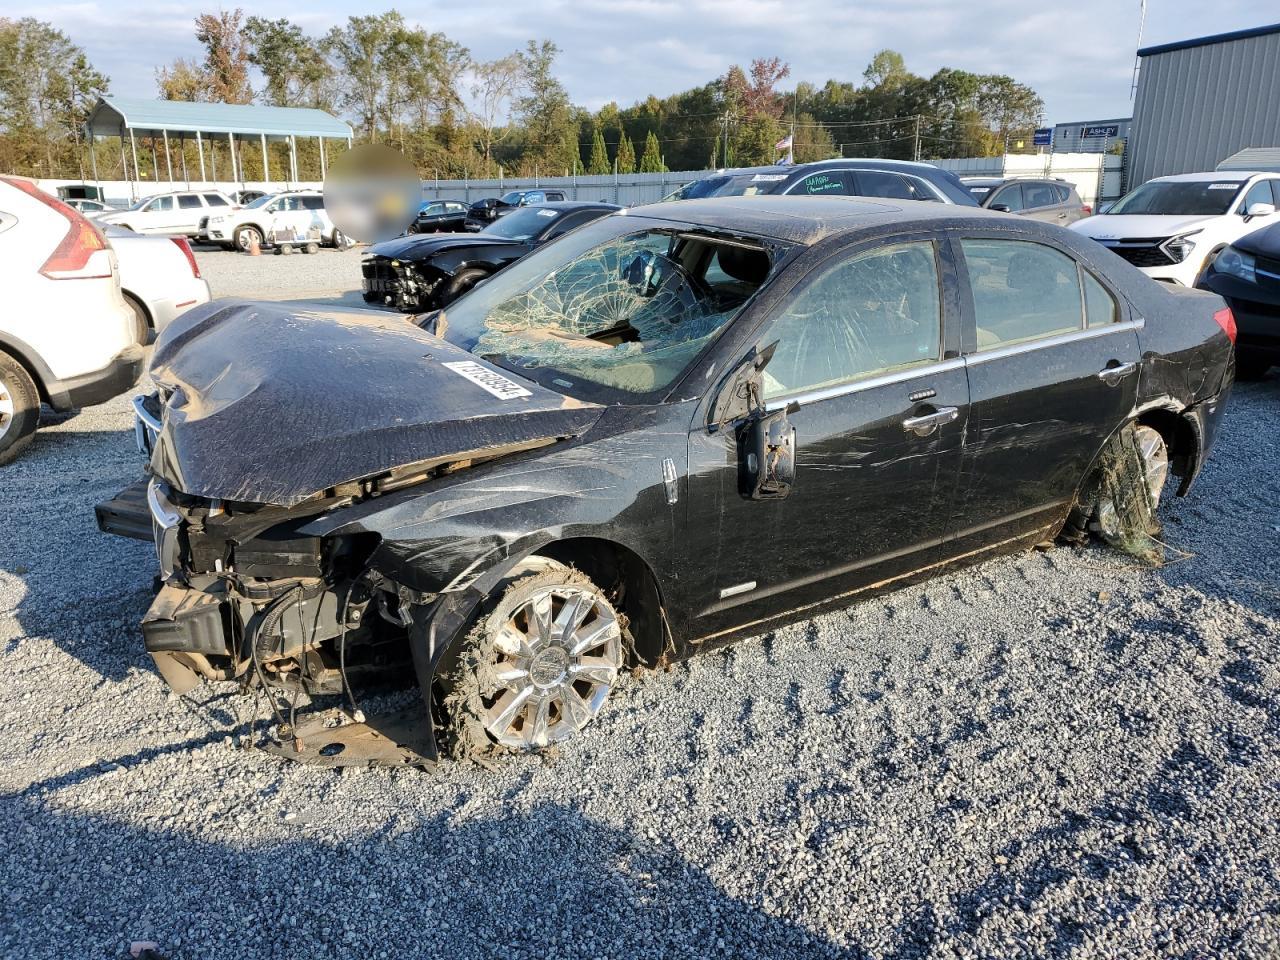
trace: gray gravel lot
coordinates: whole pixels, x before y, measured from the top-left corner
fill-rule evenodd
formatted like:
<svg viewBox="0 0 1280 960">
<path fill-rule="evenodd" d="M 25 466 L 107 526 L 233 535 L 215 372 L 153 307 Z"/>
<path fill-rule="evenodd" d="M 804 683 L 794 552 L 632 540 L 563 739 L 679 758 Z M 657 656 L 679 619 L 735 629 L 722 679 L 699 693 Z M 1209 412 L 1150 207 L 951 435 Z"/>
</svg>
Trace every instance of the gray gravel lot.
<svg viewBox="0 0 1280 960">
<path fill-rule="evenodd" d="M 97 534 L 91 506 L 138 476 L 126 397 L 45 427 L 27 457 L 0 472 L 0 820 L 3 824 L 0 957 L 122 958 L 131 940 L 156 940 L 168 957 L 799 957 L 1276 957 L 1280 955 L 1280 378 L 1268 382 L 1238 385 L 1212 461 L 1191 496 L 1166 508 L 1167 540 L 1193 556 L 1156 571 L 1102 548 L 1023 553 L 766 635 L 664 672 L 630 678 L 583 739 L 551 757 L 512 756 L 493 770 L 458 763 L 434 773 L 313 769 L 231 746 L 236 714 L 249 708 L 229 684 L 175 697 L 151 669 L 135 625 L 148 605 L 154 559 L 149 546 Z M 287 279 L 264 259 L 201 252 L 215 294 L 340 295 L 358 279 L 354 253 L 289 258 Z"/>
</svg>

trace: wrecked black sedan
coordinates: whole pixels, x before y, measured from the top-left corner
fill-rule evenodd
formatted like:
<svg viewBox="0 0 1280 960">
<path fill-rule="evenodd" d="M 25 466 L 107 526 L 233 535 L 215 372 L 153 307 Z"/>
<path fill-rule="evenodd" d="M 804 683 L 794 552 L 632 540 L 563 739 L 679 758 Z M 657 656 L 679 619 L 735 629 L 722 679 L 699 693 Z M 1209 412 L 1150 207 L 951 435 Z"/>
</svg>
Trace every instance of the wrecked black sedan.
<svg viewBox="0 0 1280 960">
<path fill-rule="evenodd" d="M 159 393 L 138 402 L 140 438 L 150 453 L 148 477 L 97 509 L 102 530 L 154 539 L 162 585 L 141 627 L 147 651 L 175 690 L 218 679 L 266 689 L 278 711 L 274 733 L 290 756 L 411 763 L 490 750 L 539 748 L 569 740 L 598 715 L 627 668 L 652 667 L 968 562 L 1091 531 L 1138 552 L 1157 529 L 1154 513 L 1172 471 L 1184 493 L 1202 469 L 1233 382 L 1230 314 L 1216 295 L 1165 289 L 1098 245 L 1048 224 L 958 207 L 802 197 L 692 200 L 606 217 L 536 251 L 417 326 L 392 317 L 326 316 L 263 303 L 219 301 L 189 312 L 160 334 L 151 371 Z M 361 677 L 413 676 L 422 698 L 409 718 L 361 714 Z M 297 692 L 340 697 L 342 705 L 305 728 L 284 713 Z"/>
<path fill-rule="evenodd" d="M 436 236 L 406 236 L 374 245 L 362 261 L 363 298 L 367 302 L 387 305 L 406 312 L 420 312 L 446 306 L 477 284 L 540 246 L 580 226 L 622 209 L 614 204 L 566 201 L 517 209 L 477 233 Z"/>
</svg>

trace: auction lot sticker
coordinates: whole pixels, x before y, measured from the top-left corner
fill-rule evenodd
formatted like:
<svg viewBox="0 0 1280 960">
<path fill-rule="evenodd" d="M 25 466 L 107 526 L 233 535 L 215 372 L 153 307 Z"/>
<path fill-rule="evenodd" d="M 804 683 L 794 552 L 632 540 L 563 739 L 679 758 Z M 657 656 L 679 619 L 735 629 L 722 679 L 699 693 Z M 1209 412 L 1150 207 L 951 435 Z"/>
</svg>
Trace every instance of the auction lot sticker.
<svg viewBox="0 0 1280 960">
<path fill-rule="evenodd" d="M 444 362 L 442 365 L 479 386 L 499 399 L 506 400 L 532 396 L 531 392 L 513 381 L 473 361 Z"/>
</svg>

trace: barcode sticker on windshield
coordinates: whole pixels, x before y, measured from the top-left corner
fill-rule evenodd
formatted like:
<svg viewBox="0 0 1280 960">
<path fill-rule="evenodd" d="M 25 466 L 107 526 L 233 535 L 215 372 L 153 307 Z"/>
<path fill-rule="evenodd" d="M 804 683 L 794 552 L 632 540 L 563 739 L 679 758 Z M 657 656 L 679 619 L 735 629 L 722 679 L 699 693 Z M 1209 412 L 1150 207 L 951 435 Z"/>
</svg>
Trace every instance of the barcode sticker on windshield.
<svg viewBox="0 0 1280 960">
<path fill-rule="evenodd" d="M 513 381 L 473 361 L 444 362 L 442 365 L 479 386 L 499 399 L 506 400 L 532 396 L 531 392 Z"/>
</svg>

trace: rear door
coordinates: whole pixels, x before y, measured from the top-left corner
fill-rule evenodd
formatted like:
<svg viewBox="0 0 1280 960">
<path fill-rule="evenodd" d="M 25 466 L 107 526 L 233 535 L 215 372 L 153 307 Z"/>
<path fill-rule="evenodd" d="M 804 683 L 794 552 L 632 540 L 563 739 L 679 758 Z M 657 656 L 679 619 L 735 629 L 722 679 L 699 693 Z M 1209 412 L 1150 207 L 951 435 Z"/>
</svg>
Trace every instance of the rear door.
<svg viewBox="0 0 1280 960">
<path fill-rule="evenodd" d="M 1024 215 L 1041 221 L 1065 225 L 1068 221 L 1068 211 L 1054 184 L 1043 182 L 1028 182 L 1021 185 L 1024 204 Z"/>
<path fill-rule="evenodd" d="M 732 437 L 695 423 L 690 435 L 690 527 L 684 587 L 695 614 L 694 632 L 705 638 L 926 566 L 939 550 L 957 475 L 969 399 L 963 362 L 959 357 L 958 301 L 949 246 L 928 236 L 902 236 L 838 250 L 811 271 L 751 338 L 762 345 L 779 344 L 764 376 L 765 401 L 774 410 L 799 402 L 790 419 L 797 432 L 796 482 L 786 500 L 745 500 L 738 488 L 738 454 Z"/>
<path fill-rule="evenodd" d="M 955 553 L 1048 528 L 1064 519 L 1084 476 L 1107 438 L 1127 419 L 1135 404 L 1141 351 L 1136 331 L 1142 322 L 1129 317 L 1124 300 L 1065 251 L 1042 240 L 1038 242 L 1003 233 L 971 232 L 957 235 L 966 318 L 965 356 L 972 406 L 966 433 L 958 495 L 949 534 L 958 538 Z"/>
<path fill-rule="evenodd" d="M 194 236 L 198 231 L 200 219 L 206 215 L 206 208 L 199 195 L 194 193 L 177 194 L 176 204 L 175 231 Z"/>
<path fill-rule="evenodd" d="M 840 170 L 825 170 L 810 174 L 788 188 L 786 192 L 793 195 L 852 195 L 856 192 L 850 171 Z"/>
</svg>

